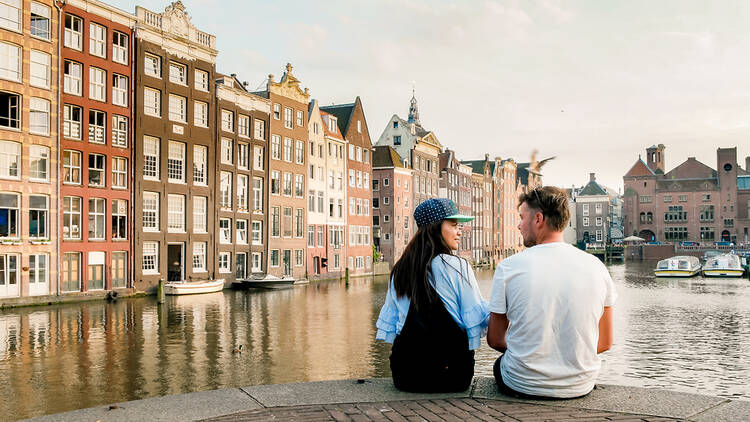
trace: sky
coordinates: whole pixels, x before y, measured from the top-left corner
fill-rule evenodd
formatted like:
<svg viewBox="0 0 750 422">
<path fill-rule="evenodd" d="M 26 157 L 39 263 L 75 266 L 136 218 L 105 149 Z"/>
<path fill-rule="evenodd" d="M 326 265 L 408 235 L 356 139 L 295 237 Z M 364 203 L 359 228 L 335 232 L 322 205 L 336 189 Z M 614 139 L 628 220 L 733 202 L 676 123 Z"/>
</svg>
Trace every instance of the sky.
<svg viewBox="0 0 750 422">
<path fill-rule="evenodd" d="M 322 105 L 351 102 L 360 95 L 374 144 L 393 114 L 406 118 L 413 87 L 416 93 L 423 128 L 433 131 L 444 146 L 455 150 L 460 159 L 482 159 L 485 153 L 526 163 L 535 149 L 539 158 L 556 157 L 543 168 L 544 183 L 567 187 L 585 185 L 592 171 L 603 185 L 622 190 L 622 178 L 648 146 L 665 143 L 667 171 L 692 156 L 715 169 L 717 147 L 738 147 L 738 162 L 743 168 L 750 151 L 750 1 L 555 1 L 334 0 L 322 1 L 182 0 L 194 26 L 217 36 L 217 71 L 234 74 L 258 88 L 271 73 L 279 80 L 288 61 L 294 66 L 293 73 Z M 162 1 L 104 0 L 112 5 L 134 14 L 136 4 L 160 13 L 170 2 Z"/>
</svg>

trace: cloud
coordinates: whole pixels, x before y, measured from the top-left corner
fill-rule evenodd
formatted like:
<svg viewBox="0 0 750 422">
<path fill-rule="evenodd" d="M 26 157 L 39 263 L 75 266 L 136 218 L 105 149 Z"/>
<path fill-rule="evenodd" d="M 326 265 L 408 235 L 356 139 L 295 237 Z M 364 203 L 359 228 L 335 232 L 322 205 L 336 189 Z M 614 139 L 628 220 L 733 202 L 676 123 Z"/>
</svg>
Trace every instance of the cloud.
<svg viewBox="0 0 750 422">
<path fill-rule="evenodd" d="M 567 22 L 572 19 L 575 15 L 572 11 L 563 7 L 561 0 L 541 0 L 539 3 L 540 7 L 549 15 L 559 23 L 563 23 Z"/>
</svg>

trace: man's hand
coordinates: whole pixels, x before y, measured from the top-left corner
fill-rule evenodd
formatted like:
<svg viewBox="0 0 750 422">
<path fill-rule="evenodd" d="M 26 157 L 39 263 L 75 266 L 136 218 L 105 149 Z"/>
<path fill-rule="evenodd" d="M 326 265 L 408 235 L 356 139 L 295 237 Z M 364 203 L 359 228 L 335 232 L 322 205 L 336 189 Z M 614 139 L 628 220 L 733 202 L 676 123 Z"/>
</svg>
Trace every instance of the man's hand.
<svg viewBox="0 0 750 422">
<path fill-rule="evenodd" d="M 489 346 L 494 349 L 501 352 L 505 352 L 507 348 L 506 337 L 507 330 L 509 326 L 509 322 L 505 314 L 499 314 L 491 312 L 490 314 L 487 337 L 487 341 Z"/>
<path fill-rule="evenodd" d="M 599 332 L 599 336 L 597 348 L 597 354 L 601 353 L 610 349 L 613 342 L 613 314 L 612 307 L 604 307 L 604 310 L 598 324 Z"/>
</svg>

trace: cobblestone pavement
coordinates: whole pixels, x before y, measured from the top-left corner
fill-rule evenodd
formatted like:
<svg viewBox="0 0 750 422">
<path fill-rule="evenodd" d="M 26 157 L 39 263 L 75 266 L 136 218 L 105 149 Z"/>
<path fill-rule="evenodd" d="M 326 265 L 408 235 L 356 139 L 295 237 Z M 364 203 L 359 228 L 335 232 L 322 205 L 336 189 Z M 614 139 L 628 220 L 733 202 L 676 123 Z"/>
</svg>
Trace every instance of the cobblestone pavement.
<svg viewBox="0 0 750 422">
<path fill-rule="evenodd" d="M 206 420 L 213 422 L 246 421 L 346 421 L 360 422 L 371 421 L 396 422 L 408 422 L 427 421 L 431 422 L 514 421 L 671 421 L 676 419 L 659 417 L 588 410 L 565 407 L 481 399 L 438 399 L 436 400 L 417 400 L 325 405 L 316 405 L 268 408 L 234 414 Z"/>
</svg>

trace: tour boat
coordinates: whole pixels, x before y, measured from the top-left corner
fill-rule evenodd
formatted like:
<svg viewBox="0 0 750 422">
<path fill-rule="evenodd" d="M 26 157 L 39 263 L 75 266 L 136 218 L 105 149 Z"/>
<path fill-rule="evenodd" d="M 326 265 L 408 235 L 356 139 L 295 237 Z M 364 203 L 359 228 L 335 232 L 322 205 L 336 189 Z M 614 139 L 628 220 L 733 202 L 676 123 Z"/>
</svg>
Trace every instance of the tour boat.
<svg viewBox="0 0 750 422">
<path fill-rule="evenodd" d="M 729 253 L 725 253 L 709 259 L 703 266 L 703 276 L 726 277 L 741 277 L 744 272 L 739 256 Z"/>
<path fill-rule="evenodd" d="M 190 282 L 169 282 L 164 284 L 164 293 L 167 295 L 181 295 L 220 292 L 224 287 L 225 279 L 218 279 L 216 280 L 210 280 Z"/>
<path fill-rule="evenodd" d="M 697 257 L 689 256 L 677 256 L 659 261 L 654 271 L 655 276 L 660 277 L 691 277 L 700 272 L 701 268 L 700 262 Z"/>
</svg>

